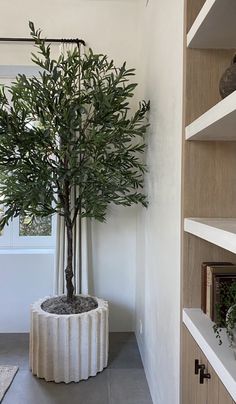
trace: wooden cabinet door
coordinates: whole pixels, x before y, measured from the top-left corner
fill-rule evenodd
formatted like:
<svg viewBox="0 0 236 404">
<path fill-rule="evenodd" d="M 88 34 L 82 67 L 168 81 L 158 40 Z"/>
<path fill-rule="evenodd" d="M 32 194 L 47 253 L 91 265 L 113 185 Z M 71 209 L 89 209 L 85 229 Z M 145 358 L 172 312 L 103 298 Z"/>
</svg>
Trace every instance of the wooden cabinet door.
<svg viewBox="0 0 236 404">
<path fill-rule="evenodd" d="M 183 343 L 182 362 L 182 404 L 235 404 L 232 398 L 218 377 L 214 370 L 197 344 L 185 326 L 183 326 L 183 330 L 182 339 Z M 204 364 L 205 366 L 204 372 L 210 374 L 210 379 L 204 379 L 204 383 L 200 385 L 200 379 L 199 374 L 195 376 L 195 359 L 198 359 L 200 364 Z"/>
<path fill-rule="evenodd" d="M 232 398 L 229 394 L 228 392 L 220 380 L 219 381 L 219 404 L 235 404 Z"/>
<path fill-rule="evenodd" d="M 200 351 L 196 343 L 189 333 L 185 326 L 183 328 L 183 354 L 182 359 L 183 357 L 182 364 L 183 373 L 182 375 L 183 379 L 182 400 L 182 404 L 203 404 L 198 402 L 198 393 L 197 393 L 199 381 L 199 376 L 195 374 L 195 359 L 199 358 L 200 354 Z"/>
<path fill-rule="evenodd" d="M 199 403 L 203 404 L 235 404 L 232 398 L 222 383 L 212 367 L 202 352 L 199 347 L 200 353 L 201 363 L 204 363 L 206 366 L 205 372 L 209 373 L 211 377 L 205 380 L 203 385 L 199 386 L 206 386 L 203 389 L 199 388 L 198 391 Z"/>
<path fill-rule="evenodd" d="M 197 403 L 202 404 L 208 404 L 207 396 L 208 392 L 208 388 L 209 380 L 207 379 L 205 379 L 203 384 L 200 384 L 200 375 L 198 375 L 197 378 Z M 205 365 L 206 369 L 203 371 L 206 373 L 208 372 L 207 363 L 206 359 L 204 355 L 196 343 L 195 341 L 195 343 L 198 348 L 198 358 L 201 364 Z"/>
<path fill-rule="evenodd" d="M 207 404 L 219 404 L 219 379 L 217 375 L 209 363 L 208 361 L 207 365 L 207 369 L 211 376 L 211 379 L 208 381 L 207 386 L 207 395 L 208 399 Z"/>
</svg>

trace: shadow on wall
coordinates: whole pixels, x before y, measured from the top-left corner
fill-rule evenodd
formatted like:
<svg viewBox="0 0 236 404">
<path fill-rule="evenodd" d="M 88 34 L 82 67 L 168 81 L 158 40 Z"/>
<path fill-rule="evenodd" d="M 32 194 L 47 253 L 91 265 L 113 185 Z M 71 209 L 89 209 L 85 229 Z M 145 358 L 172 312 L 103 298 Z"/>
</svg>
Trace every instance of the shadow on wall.
<svg viewBox="0 0 236 404">
<path fill-rule="evenodd" d="M 110 331 L 115 332 L 121 332 L 134 331 L 134 312 L 133 308 L 128 305 L 130 304 L 123 304 L 119 301 L 118 303 L 114 302 L 114 298 L 109 290 L 104 290 L 104 291 L 100 297 L 109 300 L 109 327 Z M 90 295 L 94 296 L 98 295 L 96 291 L 94 279 L 94 272 L 96 269 L 94 265 L 93 254 L 91 253 L 91 249 L 89 249 L 90 253 L 88 251 L 88 290 Z M 88 246 L 92 246 L 91 223 L 88 227 Z M 122 302 L 122 290 L 119 297 Z"/>
<path fill-rule="evenodd" d="M 135 301 L 135 279 L 136 257 L 136 218 L 137 212 L 136 207 L 128 208 L 117 207 L 112 205 L 109 210 L 106 223 L 100 223 L 93 220 L 88 227 L 87 231 L 88 241 L 88 286 L 89 294 L 108 300 L 110 308 L 110 330 L 115 331 L 134 331 Z"/>
<path fill-rule="evenodd" d="M 115 332 L 122 332 L 134 331 L 134 313 L 132 309 L 127 305 L 119 303 L 117 305 L 115 302 L 111 301 L 109 303 L 109 327 L 110 331 Z"/>
</svg>

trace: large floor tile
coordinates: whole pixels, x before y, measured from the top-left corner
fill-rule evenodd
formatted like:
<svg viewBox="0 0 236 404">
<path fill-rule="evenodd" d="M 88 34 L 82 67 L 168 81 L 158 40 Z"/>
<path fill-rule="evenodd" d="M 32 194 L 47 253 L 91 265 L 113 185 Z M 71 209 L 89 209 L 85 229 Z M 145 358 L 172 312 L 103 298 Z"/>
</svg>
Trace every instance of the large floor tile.
<svg viewBox="0 0 236 404">
<path fill-rule="evenodd" d="M 20 367 L 20 369 L 25 369 L 25 370 L 29 368 L 29 334 L 15 334 L 0 334 L 0 364 L 5 365 L 15 365 Z"/>
<path fill-rule="evenodd" d="M 124 370 L 116 369 L 110 369 L 110 373 L 109 377 L 110 381 L 110 404 L 152 404 L 148 386 L 144 372 L 140 369 L 122 369 Z"/>
<path fill-rule="evenodd" d="M 63 384 L 65 383 L 56 384 L 52 382 L 48 383 L 33 376 L 28 369 L 28 355 L 29 339 L 28 334 L 0 334 L 0 364 L 19 365 L 19 370 L 11 386 L 3 400 L 2 404 L 152 404 L 135 336 L 133 333 L 110 333 L 110 342 L 109 367 L 95 377 L 91 377 L 86 381 L 82 381 L 78 383 Z"/>
<path fill-rule="evenodd" d="M 111 333 L 110 339 L 109 358 L 109 363 L 108 367 L 112 369 L 142 369 L 143 367 L 139 351 L 134 334 L 132 333 Z"/>
<path fill-rule="evenodd" d="M 52 382 L 46 382 L 35 377 L 28 371 L 24 370 L 18 372 L 14 380 L 3 401 L 3 404 L 109 404 L 108 371 L 105 371 L 95 377 L 90 378 L 86 381 L 82 381 L 79 383 L 73 383 L 67 384 L 61 383 L 57 384 Z"/>
</svg>

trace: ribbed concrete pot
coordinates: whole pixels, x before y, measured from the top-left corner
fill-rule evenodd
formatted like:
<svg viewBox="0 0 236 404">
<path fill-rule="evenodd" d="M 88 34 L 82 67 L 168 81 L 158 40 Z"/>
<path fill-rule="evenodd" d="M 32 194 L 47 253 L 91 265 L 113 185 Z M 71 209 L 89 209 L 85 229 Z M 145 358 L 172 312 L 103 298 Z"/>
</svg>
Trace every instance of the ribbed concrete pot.
<svg viewBox="0 0 236 404">
<path fill-rule="evenodd" d="M 30 368 L 33 374 L 48 381 L 63 382 L 67 383 L 83 380 L 100 372 L 107 366 L 108 358 L 108 303 L 101 299 L 95 298 L 98 304 L 97 308 L 85 313 L 66 315 L 60 315 L 48 313 L 41 309 L 41 304 L 50 297 L 46 297 L 34 303 L 31 307 L 30 353 Z"/>
</svg>

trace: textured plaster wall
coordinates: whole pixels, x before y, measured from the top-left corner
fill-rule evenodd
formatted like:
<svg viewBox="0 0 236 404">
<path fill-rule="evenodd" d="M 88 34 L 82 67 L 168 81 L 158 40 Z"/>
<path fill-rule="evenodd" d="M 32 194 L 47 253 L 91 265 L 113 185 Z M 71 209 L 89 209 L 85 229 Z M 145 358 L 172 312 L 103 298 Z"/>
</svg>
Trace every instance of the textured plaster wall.
<svg viewBox="0 0 236 404">
<path fill-rule="evenodd" d="M 81 37 L 86 41 L 87 45 L 96 51 L 105 53 L 119 65 L 126 60 L 129 67 L 136 67 L 140 65 L 138 50 L 141 44 L 137 41 L 139 27 L 137 23 L 140 10 L 136 0 L 27 0 L 16 1 L 1 0 L 0 5 L 1 21 L 0 36 L 21 37 L 28 36 L 28 21 L 33 20 L 36 26 L 41 28 L 47 37 Z M 111 309 L 110 316 L 110 326 L 112 331 L 127 331 L 134 330 L 135 297 L 136 223 L 136 209 L 118 209 L 111 206 L 106 224 L 93 223 L 92 228 L 93 251 L 90 260 L 91 265 L 90 278 L 90 290 L 99 296 L 109 300 Z M 27 65 L 31 63 L 28 55 L 30 46 L 23 44 L 0 44 L 0 65 Z M 18 264 L 7 256 L 3 259 L 0 255 L 0 268 L 8 261 L 9 275 L 15 281 L 11 293 L 16 293 L 16 299 L 21 299 L 21 293 L 18 288 L 19 279 L 25 279 L 26 273 L 19 268 L 18 273 L 16 269 Z M 22 312 L 22 320 L 27 330 L 26 306 L 32 297 L 29 291 L 25 291 L 27 297 Z M 17 319 L 12 316 L 9 322 L 9 330 L 20 330 L 19 323 Z M 33 266 L 33 256 L 24 263 L 26 272 Z M 43 288 L 45 276 L 44 271 L 40 281 L 40 273 L 37 278 L 38 286 Z M 51 270 L 51 262 L 45 263 L 49 274 Z M 54 46 L 54 53 L 58 54 L 58 46 Z M 0 306 L 4 303 L 0 294 Z M 50 275 L 45 278 L 50 281 Z"/>
<path fill-rule="evenodd" d="M 141 40 L 143 40 L 142 55 L 146 62 L 143 66 L 143 90 L 146 98 L 151 100 L 150 127 L 147 157 L 149 168 L 149 172 L 146 178 L 146 187 L 150 204 L 148 210 L 138 217 L 137 234 L 136 332 L 154 404 L 179 404 L 179 365 L 180 333 L 180 263 L 181 173 L 182 100 L 183 30 L 183 0 L 150 0 L 147 6 L 141 4 L 140 23 Z M 142 333 L 140 333 L 140 321 L 142 325 Z"/>
<path fill-rule="evenodd" d="M 28 332 L 29 328 L 29 307 L 34 301 L 42 297 L 47 296 L 52 293 L 53 287 L 53 270 L 54 254 L 36 253 L 32 254 L 20 253 L 10 254 L 0 254 L 0 333 Z"/>
</svg>

